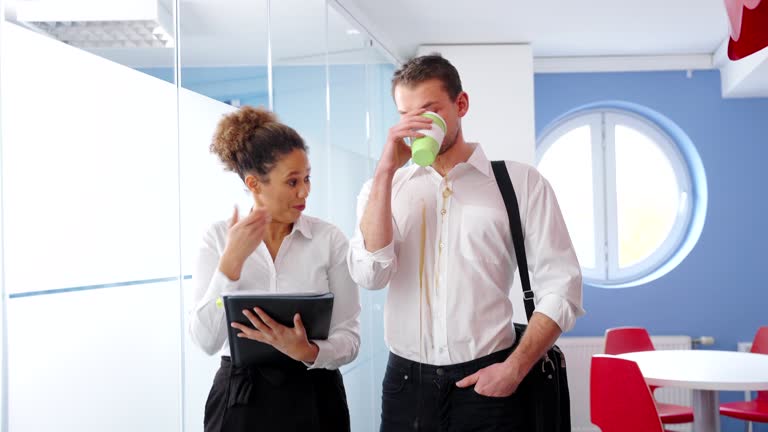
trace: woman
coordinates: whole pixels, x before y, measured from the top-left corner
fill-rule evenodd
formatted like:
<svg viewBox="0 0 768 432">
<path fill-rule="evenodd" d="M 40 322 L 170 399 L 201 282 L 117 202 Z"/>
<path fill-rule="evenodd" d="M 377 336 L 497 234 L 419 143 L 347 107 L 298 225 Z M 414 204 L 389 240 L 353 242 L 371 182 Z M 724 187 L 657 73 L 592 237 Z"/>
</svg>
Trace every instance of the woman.
<svg viewBox="0 0 768 432">
<path fill-rule="evenodd" d="M 303 214 L 310 188 L 310 167 L 304 142 L 292 128 L 278 122 L 272 112 L 245 106 L 223 118 L 218 125 L 210 148 L 229 170 L 238 174 L 253 197 L 254 207 L 241 218 L 236 209 L 230 220 L 215 223 L 205 235 L 196 270 L 195 306 L 191 314 L 189 331 L 194 342 L 210 355 L 218 352 L 222 357 L 221 366 L 215 377 L 205 408 L 204 431 L 349 431 L 349 415 L 339 366 L 352 361 L 357 355 L 359 346 L 359 293 L 348 272 L 345 259 L 348 242 L 343 233 L 333 225 Z M 294 360 L 281 368 L 236 368 L 230 363 L 225 313 L 216 303 L 223 293 L 240 290 L 286 293 L 295 292 L 334 293 L 335 298 L 328 340 L 308 340 L 299 316 L 295 316 L 293 328 L 280 325 L 258 309 L 245 313 L 256 329 L 233 323 L 240 331 L 239 336 L 267 343 Z"/>
</svg>

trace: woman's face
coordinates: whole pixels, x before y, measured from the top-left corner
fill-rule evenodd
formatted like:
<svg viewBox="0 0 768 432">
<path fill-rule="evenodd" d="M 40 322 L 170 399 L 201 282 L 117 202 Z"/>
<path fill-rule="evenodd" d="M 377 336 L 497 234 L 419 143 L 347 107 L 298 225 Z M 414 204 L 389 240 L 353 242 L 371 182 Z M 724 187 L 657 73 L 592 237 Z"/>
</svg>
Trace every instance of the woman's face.
<svg viewBox="0 0 768 432">
<path fill-rule="evenodd" d="M 306 152 L 300 149 L 294 149 L 291 153 L 282 156 L 268 174 L 267 182 L 257 181 L 254 192 L 255 201 L 260 208 L 267 208 L 274 222 L 288 223 L 292 224 L 297 221 L 306 204 L 306 200 L 310 191 L 310 173 L 311 169 Z"/>
</svg>

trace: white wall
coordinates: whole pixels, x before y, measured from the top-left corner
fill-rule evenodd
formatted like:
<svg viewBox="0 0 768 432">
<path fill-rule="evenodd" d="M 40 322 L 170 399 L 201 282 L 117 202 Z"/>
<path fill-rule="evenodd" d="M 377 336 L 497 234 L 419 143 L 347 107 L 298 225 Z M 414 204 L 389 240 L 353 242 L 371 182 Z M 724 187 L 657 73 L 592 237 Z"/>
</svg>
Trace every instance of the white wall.
<svg viewBox="0 0 768 432">
<path fill-rule="evenodd" d="M 533 59 L 530 45 L 510 44 L 508 45 L 422 45 L 418 51 L 419 55 L 439 52 L 453 64 L 459 71 L 464 89 L 469 95 L 470 107 L 468 114 L 463 120 L 464 136 L 466 140 L 480 142 L 489 158 L 514 160 L 533 164 L 535 152 L 534 94 L 533 85 Z"/>
</svg>

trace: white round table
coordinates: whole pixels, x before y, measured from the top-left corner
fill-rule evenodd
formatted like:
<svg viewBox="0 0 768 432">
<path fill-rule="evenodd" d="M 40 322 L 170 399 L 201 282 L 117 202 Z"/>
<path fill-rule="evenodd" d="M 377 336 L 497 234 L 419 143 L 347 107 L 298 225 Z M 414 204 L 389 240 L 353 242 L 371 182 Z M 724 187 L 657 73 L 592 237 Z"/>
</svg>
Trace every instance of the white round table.
<svg viewBox="0 0 768 432">
<path fill-rule="evenodd" d="M 768 355 L 739 352 L 702 350 L 657 350 L 622 354 L 617 356 L 637 363 L 648 384 L 659 386 L 686 388 L 693 389 L 694 432 L 720 432 L 720 425 L 718 391 L 768 390 Z"/>
</svg>

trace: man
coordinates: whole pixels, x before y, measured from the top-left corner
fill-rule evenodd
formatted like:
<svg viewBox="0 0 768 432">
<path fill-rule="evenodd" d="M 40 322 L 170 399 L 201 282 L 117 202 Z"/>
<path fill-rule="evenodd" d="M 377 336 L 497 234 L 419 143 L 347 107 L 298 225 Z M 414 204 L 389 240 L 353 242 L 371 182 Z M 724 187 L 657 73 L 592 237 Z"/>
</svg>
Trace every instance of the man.
<svg viewBox="0 0 768 432">
<path fill-rule="evenodd" d="M 521 341 L 517 341 L 512 321 L 513 311 L 509 296 L 516 264 L 507 214 L 489 162 L 480 145 L 465 142 L 460 121 L 469 111 L 469 100 L 456 69 L 438 54 L 413 58 L 394 74 L 392 82 L 394 100 L 401 115 L 400 122 L 391 128 L 373 179 L 365 184 L 358 198 L 358 231 L 351 244 L 348 261 L 353 279 L 362 286 L 374 290 L 389 285 L 385 314 L 385 337 L 391 352 L 383 384 L 382 431 L 522 431 L 520 405 L 516 389 L 530 369 L 554 343 L 562 331 L 570 329 L 578 316 L 583 315 L 580 268 L 551 186 L 533 167 L 513 162 L 506 162 L 517 195 L 537 308 Z M 420 115 L 426 111 L 437 112 L 445 121 L 448 131 L 432 167 L 404 166 L 411 153 L 403 138 L 423 136 L 414 131 L 431 127 L 431 120 Z M 514 146 L 512 137 L 497 137 Z"/>
</svg>

